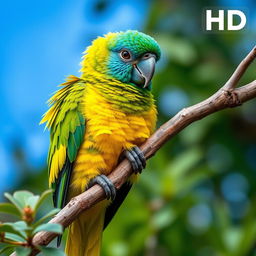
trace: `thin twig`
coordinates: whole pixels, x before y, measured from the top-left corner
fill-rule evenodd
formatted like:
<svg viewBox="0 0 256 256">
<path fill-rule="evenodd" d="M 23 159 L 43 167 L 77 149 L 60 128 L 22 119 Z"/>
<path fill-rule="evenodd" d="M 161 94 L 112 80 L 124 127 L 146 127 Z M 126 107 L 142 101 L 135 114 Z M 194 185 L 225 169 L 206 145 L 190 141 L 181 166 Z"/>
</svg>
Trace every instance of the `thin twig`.
<svg viewBox="0 0 256 256">
<path fill-rule="evenodd" d="M 252 62 L 256 57 L 256 48 L 254 47 L 253 49 L 239 65 L 231 77 L 225 85 L 213 95 L 207 99 L 190 107 L 183 109 L 167 122 L 160 127 L 142 146 L 141 149 L 147 159 L 153 156 L 165 143 L 190 124 L 211 114 L 227 108 L 239 106 L 243 103 L 251 99 L 256 97 L 256 80 L 255 80 L 248 84 L 236 89 L 234 89 L 241 77 Z M 58 223 L 66 227 L 72 223 L 77 218 L 79 214 L 90 208 L 100 201 L 105 199 L 106 197 L 103 190 L 99 185 L 96 185 L 83 193 L 71 199 L 71 200 L 49 223 Z M 113 172 L 108 176 L 118 190 L 132 173 L 130 164 L 127 160 L 123 160 Z M 58 235 L 50 232 L 40 232 L 34 237 L 33 241 L 34 245 L 46 245 L 54 239 Z M 37 254 L 38 250 L 33 250 L 33 255 Z"/>
<path fill-rule="evenodd" d="M 231 89 L 236 87 L 240 79 L 243 75 L 247 69 L 248 67 L 253 61 L 256 57 L 256 47 L 254 47 L 245 58 L 239 65 L 234 72 L 230 78 L 225 84 L 223 89 Z"/>
</svg>

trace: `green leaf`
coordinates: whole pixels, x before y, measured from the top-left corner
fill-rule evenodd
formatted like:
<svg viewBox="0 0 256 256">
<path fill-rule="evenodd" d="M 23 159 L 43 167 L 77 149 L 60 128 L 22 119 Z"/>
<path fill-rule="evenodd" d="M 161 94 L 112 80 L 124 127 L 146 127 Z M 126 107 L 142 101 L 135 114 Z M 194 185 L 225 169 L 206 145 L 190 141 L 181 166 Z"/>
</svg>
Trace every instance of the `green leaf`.
<svg viewBox="0 0 256 256">
<path fill-rule="evenodd" d="M 7 224 L 9 223 L 3 223 L 5 224 L 1 224 L 0 227 L 0 232 L 5 232 L 16 233 L 17 232 L 16 229 L 14 229 L 13 225 Z"/>
<path fill-rule="evenodd" d="M 33 226 L 34 228 L 41 224 L 42 223 L 47 219 L 57 214 L 60 210 L 61 209 L 52 209 L 52 210 L 36 222 Z"/>
<path fill-rule="evenodd" d="M 8 193 L 4 193 L 4 195 L 17 209 L 22 215 L 23 213 L 23 208 L 20 202 L 13 197 L 13 196 Z"/>
<path fill-rule="evenodd" d="M 156 229 L 157 228 L 159 230 L 164 228 L 171 224 L 174 220 L 175 220 L 176 216 L 175 212 L 170 208 L 167 208 L 167 207 L 160 210 L 154 214 L 152 219 L 152 223 Z"/>
<path fill-rule="evenodd" d="M 241 245 L 238 243 L 241 241 L 242 235 L 241 229 L 240 229 L 236 227 L 230 227 L 222 234 L 224 242 L 226 247 L 230 253 L 238 251 L 239 247 L 237 246 Z"/>
<path fill-rule="evenodd" d="M 190 65 L 195 62 L 195 61 L 197 57 L 197 53 L 193 45 L 189 41 L 182 38 L 182 39 L 178 37 L 172 36 L 167 36 L 163 34 L 159 36 L 158 35 L 157 40 L 160 44 L 166 55 L 167 56 L 177 63 L 183 65 Z"/>
<path fill-rule="evenodd" d="M 0 203 L 0 212 L 11 214 L 16 216 L 20 217 L 21 215 L 20 211 L 12 204 L 10 203 Z"/>
<path fill-rule="evenodd" d="M 37 202 L 36 206 L 35 207 L 34 209 L 36 212 L 46 198 L 50 195 L 52 194 L 52 189 L 51 189 L 44 191 L 41 195 L 38 201 Z"/>
<path fill-rule="evenodd" d="M 21 231 L 25 231 L 30 230 L 30 228 L 27 224 L 26 222 L 22 221 L 17 221 L 19 222 L 9 223 L 7 224 L 13 225 L 16 230 Z"/>
<path fill-rule="evenodd" d="M 175 179 L 179 179 L 179 178 L 183 179 L 185 175 L 186 176 L 193 166 L 194 166 L 200 161 L 202 157 L 202 153 L 200 149 L 193 147 L 195 148 L 185 151 L 176 158 L 168 167 L 167 172 L 171 174 Z"/>
<path fill-rule="evenodd" d="M 21 231 L 19 225 L 16 226 L 15 223 L 5 223 L 0 225 L 0 232 L 6 232 L 15 234 L 24 238 L 25 240 L 26 238 L 26 234 L 22 229 Z"/>
<path fill-rule="evenodd" d="M 13 241 L 22 242 L 26 242 L 26 240 L 20 236 L 13 233 L 5 233 L 5 238 Z"/>
<path fill-rule="evenodd" d="M 24 190 L 22 191 L 18 191 L 14 192 L 13 196 L 14 198 L 15 199 L 20 203 L 22 208 L 25 208 L 23 207 L 27 206 L 27 202 L 29 198 L 34 196 L 31 192 Z"/>
<path fill-rule="evenodd" d="M 17 247 L 15 251 L 17 256 L 29 256 L 31 252 L 31 248 L 25 247 Z"/>
<path fill-rule="evenodd" d="M 30 197 L 26 200 L 26 206 L 30 206 L 34 211 L 35 209 L 35 208 L 38 202 L 40 197 L 38 195 L 34 195 Z"/>
<path fill-rule="evenodd" d="M 47 231 L 60 234 L 63 232 L 63 229 L 61 225 L 56 223 L 45 223 L 47 224 L 43 224 L 37 227 L 33 232 L 33 234 L 34 234 L 41 231 Z"/>
<path fill-rule="evenodd" d="M 11 254 L 13 251 L 15 246 L 13 245 L 8 245 L 0 249 L 0 255 L 11 255 Z"/>
<path fill-rule="evenodd" d="M 42 251 L 43 255 L 48 256 L 65 256 L 65 253 L 64 252 L 60 250 L 55 248 L 43 247 L 37 247 Z"/>
</svg>

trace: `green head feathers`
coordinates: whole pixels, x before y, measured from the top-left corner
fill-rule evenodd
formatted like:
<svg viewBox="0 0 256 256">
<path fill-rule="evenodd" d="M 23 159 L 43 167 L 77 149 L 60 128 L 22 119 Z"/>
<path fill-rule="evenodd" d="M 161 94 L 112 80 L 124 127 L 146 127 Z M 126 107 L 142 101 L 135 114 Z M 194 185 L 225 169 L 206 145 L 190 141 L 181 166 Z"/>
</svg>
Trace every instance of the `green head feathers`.
<svg viewBox="0 0 256 256">
<path fill-rule="evenodd" d="M 159 60 L 161 53 L 159 45 L 152 37 L 140 32 L 132 30 L 129 30 L 125 32 L 109 33 L 103 37 L 97 38 L 87 50 L 86 55 L 82 63 L 82 72 L 86 71 L 85 67 L 89 65 L 91 67 L 96 71 L 109 76 L 122 82 L 136 85 L 145 88 L 150 88 L 151 80 L 154 72 L 155 62 Z"/>
<path fill-rule="evenodd" d="M 154 53 L 156 56 L 158 61 L 158 58 L 159 60 L 161 54 L 159 45 L 158 44 L 152 37 L 141 32 L 140 32 L 133 30 L 127 30 L 129 31 L 116 33 L 115 32 L 114 36 L 109 38 L 107 45 L 108 45 L 108 49 L 112 52 L 118 52 L 122 50 L 123 49 L 127 49 L 132 53 L 134 58 L 137 58 L 148 52 Z"/>
</svg>

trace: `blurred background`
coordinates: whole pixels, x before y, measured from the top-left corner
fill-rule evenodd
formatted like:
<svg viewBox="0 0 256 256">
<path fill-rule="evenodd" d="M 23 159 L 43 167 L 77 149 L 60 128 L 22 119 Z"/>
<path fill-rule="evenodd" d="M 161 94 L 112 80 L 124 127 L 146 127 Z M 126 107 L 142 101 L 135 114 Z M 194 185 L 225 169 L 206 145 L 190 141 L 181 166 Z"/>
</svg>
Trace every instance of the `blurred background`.
<svg viewBox="0 0 256 256">
<path fill-rule="evenodd" d="M 50 134 L 39 123 L 42 115 L 47 109 L 46 101 L 69 74 L 78 75 L 81 54 L 94 38 L 110 31 L 136 29 L 152 35 L 159 43 L 162 49 L 162 58 L 159 62 L 154 80 L 154 92 L 159 112 L 158 127 L 181 109 L 209 97 L 213 93 L 228 79 L 236 66 L 255 44 L 256 32 L 256 4 L 255 0 L 182 1 L 152 0 L 130 1 L 107 0 L 20 1 L 19 0 L 1 2 L 1 29 L 0 52 L 1 59 L 0 80 L 1 109 L 0 122 L 0 197 L 3 202 L 3 192 L 26 189 L 39 194 L 48 187 L 47 178 L 46 160 Z M 222 111 L 193 124 L 187 128 L 166 145 L 149 161 L 148 166 L 122 206 L 112 223 L 104 233 L 102 256 L 134 256 L 138 255 L 153 256 L 183 255 L 198 256 L 255 256 L 256 228 L 256 117 L 255 113 L 256 101 L 252 100 L 239 108 Z M 244 30 L 235 32 L 206 33 L 202 25 L 203 13 L 207 7 L 227 7 L 231 9 L 246 10 L 247 24 Z M 255 64 L 247 72 L 240 84 L 243 84 L 255 79 Z"/>
</svg>

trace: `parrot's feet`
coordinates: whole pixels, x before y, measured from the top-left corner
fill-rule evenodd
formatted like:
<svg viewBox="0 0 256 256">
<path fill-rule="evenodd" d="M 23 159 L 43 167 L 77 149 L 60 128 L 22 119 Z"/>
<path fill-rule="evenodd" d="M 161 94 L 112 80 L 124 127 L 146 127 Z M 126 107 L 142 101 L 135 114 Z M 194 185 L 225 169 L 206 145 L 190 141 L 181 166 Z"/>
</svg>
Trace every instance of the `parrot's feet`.
<svg viewBox="0 0 256 256">
<path fill-rule="evenodd" d="M 103 175 L 99 175 L 92 179 L 90 181 L 88 185 L 88 189 L 89 188 L 96 184 L 100 185 L 104 191 L 108 200 L 111 199 L 113 201 L 115 199 L 116 195 L 116 189 L 114 185 L 109 179 L 108 177 L 102 174 Z"/>
<path fill-rule="evenodd" d="M 133 171 L 137 174 L 137 173 L 141 173 L 142 171 L 146 166 L 146 159 L 142 151 L 136 146 L 130 149 L 131 150 L 126 150 L 125 153 L 126 158 L 129 160 L 132 166 Z"/>
</svg>

